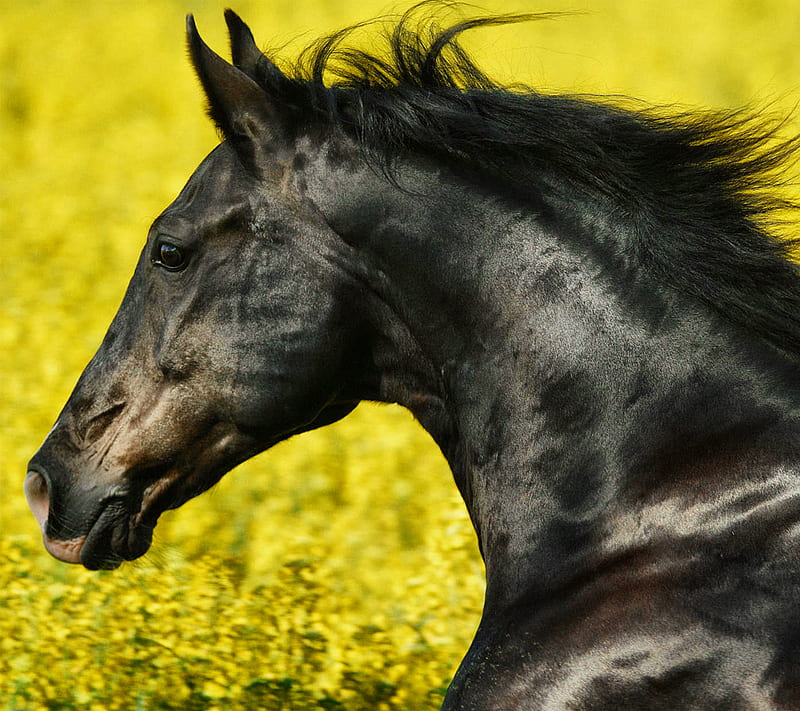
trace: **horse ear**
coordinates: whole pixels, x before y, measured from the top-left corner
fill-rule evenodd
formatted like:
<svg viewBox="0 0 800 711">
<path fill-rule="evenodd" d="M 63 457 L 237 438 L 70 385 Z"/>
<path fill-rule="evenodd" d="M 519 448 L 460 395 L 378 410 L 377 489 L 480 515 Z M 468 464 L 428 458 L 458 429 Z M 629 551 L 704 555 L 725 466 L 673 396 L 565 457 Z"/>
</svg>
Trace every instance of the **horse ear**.
<svg viewBox="0 0 800 711">
<path fill-rule="evenodd" d="M 251 78 L 257 81 L 259 77 L 275 82 L 283 78 L 282 72 L 261 52 L 256 44 L 254 37 L 250 29 L 232 9 L 225 9 L 225 18 L 229 31 L 232 59 L 235 66 L 244 72 Z"/>
<path fill-rule="evenodd" d="M 192 15 L 187 15 L 187 39 L 192 62 L 207 97 L 209 114 L 224 136 L 240 148 L 247 145 L 249 152 L 248 157 L 257 159 L 260 152 L 282 137 L 280 116 L 266 92 L 244 71 L 230 64 L 210 49 L 199 35 Z M 242 40 L 241 28 L 237 28 L 237 48 L 234 53 L 249 69 L 253 53 Z M 239 21 L 249 36 L 249 31 L 243 23 Z"/>
</svg>

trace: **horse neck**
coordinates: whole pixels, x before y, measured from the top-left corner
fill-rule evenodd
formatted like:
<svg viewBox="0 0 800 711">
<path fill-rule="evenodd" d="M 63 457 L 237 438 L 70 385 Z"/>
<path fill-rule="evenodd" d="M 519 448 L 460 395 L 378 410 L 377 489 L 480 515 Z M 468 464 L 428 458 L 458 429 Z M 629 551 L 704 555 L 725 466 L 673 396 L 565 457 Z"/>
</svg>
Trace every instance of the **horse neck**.
<svg viewBox="0 0 800 711">
<path fill-rule="evenodd" d="M 374 360 L 380 386 L 365 397 L 397 402 L 411 409 L 438 443 L 450 463 L 476 529 L 487 570 L 487 606 L 503 610 L 526 596 L 551 594 L 582 574 L 648 545 L 641 530 L 630 536 L 631 521 L 668 501 L 679 510 L 689 500 L 712 499 L 748 475 L 763 482 L 778 460 L 800 460 L 788 431 L 798 387 L 787 383 L 778 361 L 757 344 L 744 345 L 752 352 L 742 357 L 742 334 L 731 333 L 711 316 L 640 273 L 625 273 L 562 225 L 544 224 L 541 218 L 502 206 L 494 197 L 475 191 L 465 200 L 464 187 L 426 169 L 405 176 L 418 190 L 405 193 L 386 183 L 348 201 L 359 206 L 357 223 L 370 223 L 359 239 L 359 258 L 375 298 L 367 299 L 377 335 Z M 652 541 L 681 537 L 681 520 L 658 522 L 663 529 Z M 734 450 L 751 469 L 745 472 L 735 462 Z M 610 232 L 616 227 L 597 223 L 592 228 Z M 752 360 L 764 366 L 755 376 Z"/>
</svg>

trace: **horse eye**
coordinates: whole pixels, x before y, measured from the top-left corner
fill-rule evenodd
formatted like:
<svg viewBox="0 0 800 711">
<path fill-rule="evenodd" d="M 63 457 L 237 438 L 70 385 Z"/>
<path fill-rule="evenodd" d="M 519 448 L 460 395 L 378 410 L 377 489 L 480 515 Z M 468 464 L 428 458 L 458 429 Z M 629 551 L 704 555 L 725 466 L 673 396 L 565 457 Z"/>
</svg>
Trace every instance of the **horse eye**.
<svg viewBox="0 0 800 711">
<path fill-rule="evenodd" d="M 154 262 L 170 270 L 178 270 L 184 267 L 186 263 L 186 259 L 184 254 L 180 248 L 173 244 L 166 242 L 160 242 L 157 246 L 157 253 Z"/>
</svg>

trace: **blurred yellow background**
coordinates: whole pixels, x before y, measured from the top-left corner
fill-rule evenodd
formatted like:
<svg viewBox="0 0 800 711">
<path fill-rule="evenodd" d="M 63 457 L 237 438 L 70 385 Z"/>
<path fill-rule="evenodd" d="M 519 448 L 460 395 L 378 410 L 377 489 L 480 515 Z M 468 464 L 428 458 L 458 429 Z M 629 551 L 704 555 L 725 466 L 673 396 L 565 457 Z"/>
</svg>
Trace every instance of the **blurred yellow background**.
<svg viewBox="0 0 800 711">
<path fill-rule="evenodd" d="M 395 407 L 364 406 L 342 423 L 282 445 L 229 473 L 213 491 L 162 517 L 149 556 L 114 573 L 91 573 L 56 562 L 46 555 L 21 491 L 26 466 L 105 332 L 124 290 L 151 220 L 172 200 L 199 161 L 217 142 L 184 48 L 184 14 L 193 11 L 203 37 L 222 54 L 228 51 L 222 9 L 230 3 L 251 26 L 260 45 L 280 47 L 287 58 L 320 34 L 403 6 L 380 2 L 160 0 L 78 2 L 71 0 L 0 0 L 0 573 L 0 709 L 434 709 L 466 648 L 481 611 L 482 569 L 469 523 L 441 455 L 408 414 Z M 771 111 L 789 113 L 796 105 L 800 85 L 800 14 L 792 0 L 553 0 L 546 2 L 483 2 L 486 11 L 580 11 L 573 16 L 479 33 L 464 42 L 494 77 L 554 91 L 635 96 L 654 104 L 721 108 L 769 104 Z"/>
</svg>

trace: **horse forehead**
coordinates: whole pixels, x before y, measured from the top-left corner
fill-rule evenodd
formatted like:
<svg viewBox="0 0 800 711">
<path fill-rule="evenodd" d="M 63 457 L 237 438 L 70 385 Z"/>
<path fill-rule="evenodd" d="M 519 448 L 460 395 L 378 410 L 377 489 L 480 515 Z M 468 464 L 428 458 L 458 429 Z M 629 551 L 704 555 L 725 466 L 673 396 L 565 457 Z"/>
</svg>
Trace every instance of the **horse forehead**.
<svg viewBox="0 0 800 711">
<path fill-rule="evenodd" d="M 248 197 L 254 190 L 253 179 L 238 159 L 231 146 L 224 142 L 217 146 L 198 166 L 174 201 L 166 208 L 159 218 L 160 222 L 168 221 L 173 218 L 206 213 L 224 213 L 238 206 L 245 206 L 249 204 Z"/>
</svg>

